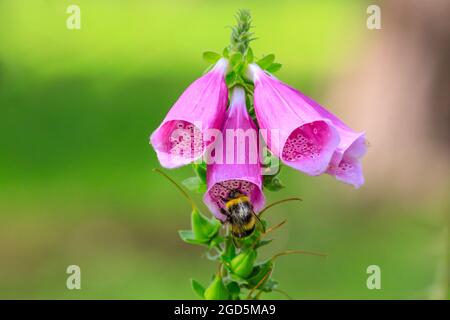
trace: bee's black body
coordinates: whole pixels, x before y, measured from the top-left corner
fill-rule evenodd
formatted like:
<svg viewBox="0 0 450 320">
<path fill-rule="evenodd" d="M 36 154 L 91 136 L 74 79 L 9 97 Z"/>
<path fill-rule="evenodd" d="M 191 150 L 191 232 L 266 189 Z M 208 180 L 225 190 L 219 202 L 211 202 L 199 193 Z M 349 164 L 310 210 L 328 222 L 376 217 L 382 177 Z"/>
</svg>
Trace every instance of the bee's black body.
<svg viewBox="0 0 450 320">
<path fill-rule="evenodd" d="M 222 213 L 227 216 L 227 218 L 231 225 L 231 232 L 234 237 L 239 238 L 243 238 L 248 236 L 252 234 L 255 228 L 256 223 L 257 219 L 253 209 L 253 207 L 248 197 L 235 190 L 231 190 L 228 196 L 228 198 L 224 199 L 226 208 L 222 208 Z"/>
</svg>

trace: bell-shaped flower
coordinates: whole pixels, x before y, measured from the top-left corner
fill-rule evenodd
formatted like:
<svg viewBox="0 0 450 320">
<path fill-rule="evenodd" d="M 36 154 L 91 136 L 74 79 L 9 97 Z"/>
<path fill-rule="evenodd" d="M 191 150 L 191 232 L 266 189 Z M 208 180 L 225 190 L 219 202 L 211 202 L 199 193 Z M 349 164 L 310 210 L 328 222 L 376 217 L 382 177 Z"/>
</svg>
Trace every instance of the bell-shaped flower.
<svg viewBox="0 0 450 320">
<path fill-rule="evenodd" d="M 221 130 L 224 119 L 226 110 L 228 95 L 228 90 L 225 81 L 225 76 L 228 65 L 228 61 L 222 57 L 209 72 L 192 83 L 183 93 L 169 111 L 162 123 L 152 134 L 150 138 L 150 142 L 157 154 L 159 160 L 162 166 L 168 168 L 175 168 L 192 162 L 202 157 L 205 149 L 212 141 L 208 141 L 204 136 L 204 132 L 213 129 Z"/>
<path fill-rule="evenodd" d="M 239 193 L 248 197 L 255 213 L 261 210 L 264 205 L 265 199 L 262 189 L 262 171 L 258 149 L 258 134 L 257 129 L 246 108 L 246 97 L 244 89 L 240 87 L 235 87 L 232 93 L 230 106 L 227 112 L 227 117 L 224 123 L 220 137 L 216 142 L 214 146 L 214 157 L 213 161 L 205 154 L 208 163 L 207 170 L 207 191 L 204 196 L 204 202 L 217 218 L 223 221 L 227 220 L 226 211 L 226 203 L 230 196 L 230 192 Z"/>
<path fill-rule="evenodd" d="M 307 101 L 320 114 L 331 121 L 339 133 L 340 138 L 340 142 L 331 160 L 327 173 L 333 176 L 338 180 L 352 185 L 357 188 L 364 184 L 364 178 L 360 159 L 364 156 L 367 150 L 367 144 L 365 134 L 364 132 L 357 132 L 351 129 L 338 118 L 327 110 L 311 99 L 305 96 L 304 97 Z"/>
<path fill-rule="evenodd" d="M 339 135 L 331 121 L 318 114 L 308 103 L 300 93 L 264 71 L 257 64 L 249 64 L 249 75 L 254 83 L 254 107 L 260 129 L 266 130 L 267 133 L 263 135 L 270 150 L 282 160 L 285 164 L 310 175 L 319 175 L 325 172 L 339 143 Z"/>
<path fill-rule="evenodd" d="M 326 172 L 334 176 L 339 180 L 358 187 L 364 183 L 360 161 L 366 150 L 365 137 L 364 133 L 358 133 L 349 128 L 339 119 L 317 103 L 299 91 L 290 87 L 264 71 L 255 64 L 250 64 L 249 73 L 255 84 L 254 101 L 256 114 L 261 128 L 280 130 L 278 139 L 268 137 L 267 142 L 272 151 L 282 159 L 285 164 L 311 175 L 318 175 Z"/>
</svg>

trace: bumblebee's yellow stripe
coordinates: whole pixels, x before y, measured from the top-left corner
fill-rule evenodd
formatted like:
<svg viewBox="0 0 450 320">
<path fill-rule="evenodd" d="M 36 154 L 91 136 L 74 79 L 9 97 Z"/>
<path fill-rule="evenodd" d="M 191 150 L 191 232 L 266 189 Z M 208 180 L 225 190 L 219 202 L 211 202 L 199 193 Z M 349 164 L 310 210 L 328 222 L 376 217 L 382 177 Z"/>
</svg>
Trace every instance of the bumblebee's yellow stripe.
<svg viewBox="0 0 450 320">
<path fill-rule="evenodd" d="M 240 197 L 230 200 L 226 203 L 226 207 L 227 209 L 234 205 L 244 202 L 248 202 L 249 200 L 250 199 L 246 196 L 240 196 Z"/>
</svg>

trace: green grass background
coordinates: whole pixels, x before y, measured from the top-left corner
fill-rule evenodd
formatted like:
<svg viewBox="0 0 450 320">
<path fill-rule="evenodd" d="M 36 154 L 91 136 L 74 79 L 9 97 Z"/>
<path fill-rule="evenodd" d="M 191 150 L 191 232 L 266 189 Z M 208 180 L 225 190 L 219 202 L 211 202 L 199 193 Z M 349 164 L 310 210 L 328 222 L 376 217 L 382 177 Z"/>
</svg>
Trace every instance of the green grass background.
<svg viewBox="0 0 450 320">
<path fill-rule="evenodd" d="M 187 85 L 201 74 L 207 66 L 200 54 L 207 50 L 221 51 L 228 42 L 234 12 L 240 8 L 251 8 L 258 40 L 253 43 L 254 52 L 259 56 L 273 52 L 284 66 L 276 75 L 319 101 L 330 80 L 367 42 L 365 3 L 357 1 L 147 1 L 141 0 L 111 1 L 1 0 L 0 8 L 0 298 L 88 298 L 195 299 L 188 282 L 191 276 L 206 284 L 216 267 L 202 256 L 202 250 L 185 244 L 178 238 L 177 230 L 189 227 L 189 205 L 169 183 L 150 170 L 159 165 L 148 141 L 149 134 L 157 127 L 169 108 Z M 443 212 L 448 208 L 448 201 L 442 198 L 398 200 L 387 185 L 382 197 L 369 183 L 357 191 L 326 176 L 313 178 L 286 168 L 281 176 L 288 187 L 281 192 L 268 194 L 268 202 L 299 194 L 305 201 L 277 207 L 268 216 L 272 224 L 288 218 L 288 224 L 278 231 L 274 243 L 263 250 L 262 259 L 285 249 L 301 249 L 328 253 L 327 259 L 305 256 L 281 257 L 273 275 L 293 298 L 429 298 L 447 286 L 443 277 L 445 244 Z M 71 264 L 80 265 L 82 273 L 82 290 L 66 290 L 66 267 Z M 66 28 L 66 7 L 74 3 L 81 7 L 81 30 L 71 31 Z M 372 264 L 380 265 L 382 272 L 382 290 L 368 290 L 366 268 Z M 179 181 L 192 174 L 188 166 L 169 173 Z M 276 299 L 284 297 L 274 292 L 263 297 Z"/>
</svg>

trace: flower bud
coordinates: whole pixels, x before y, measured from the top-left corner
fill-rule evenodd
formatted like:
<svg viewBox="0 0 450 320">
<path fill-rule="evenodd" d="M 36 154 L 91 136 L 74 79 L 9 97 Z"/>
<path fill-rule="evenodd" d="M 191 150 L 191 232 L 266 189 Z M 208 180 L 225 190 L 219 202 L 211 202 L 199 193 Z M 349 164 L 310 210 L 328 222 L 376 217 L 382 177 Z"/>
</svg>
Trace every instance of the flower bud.
<svg viewBox="0 0 450 320">
<path fill-rule="evenodd" d="M 198 210 L 194 209 L 191 216 L 191 221 L 192 229 L 194 234 L 197 239 L 210 239 L 216 235 L 220 227 L 220 222 L 214 219 L 209 219 L 200 213 Z"/>
<path fill-rule="evenodd" d="M 206 290 L 205 289 L 204 296 L 205 300 L 225 300 L 229 298 L 229 295 L 227 290 L 222 280 L 221 276 L 216 275 L 214 279 Z"/>
<path fill-rule="evenodd" d="M 241 253 L 232 259 L 230 266 L 233 273 L 242 278 L 246 278 L 251 274 L 257 255 L 256 251 L 252 249 L 249 250 L 242 253 Z"/>
</svg>

